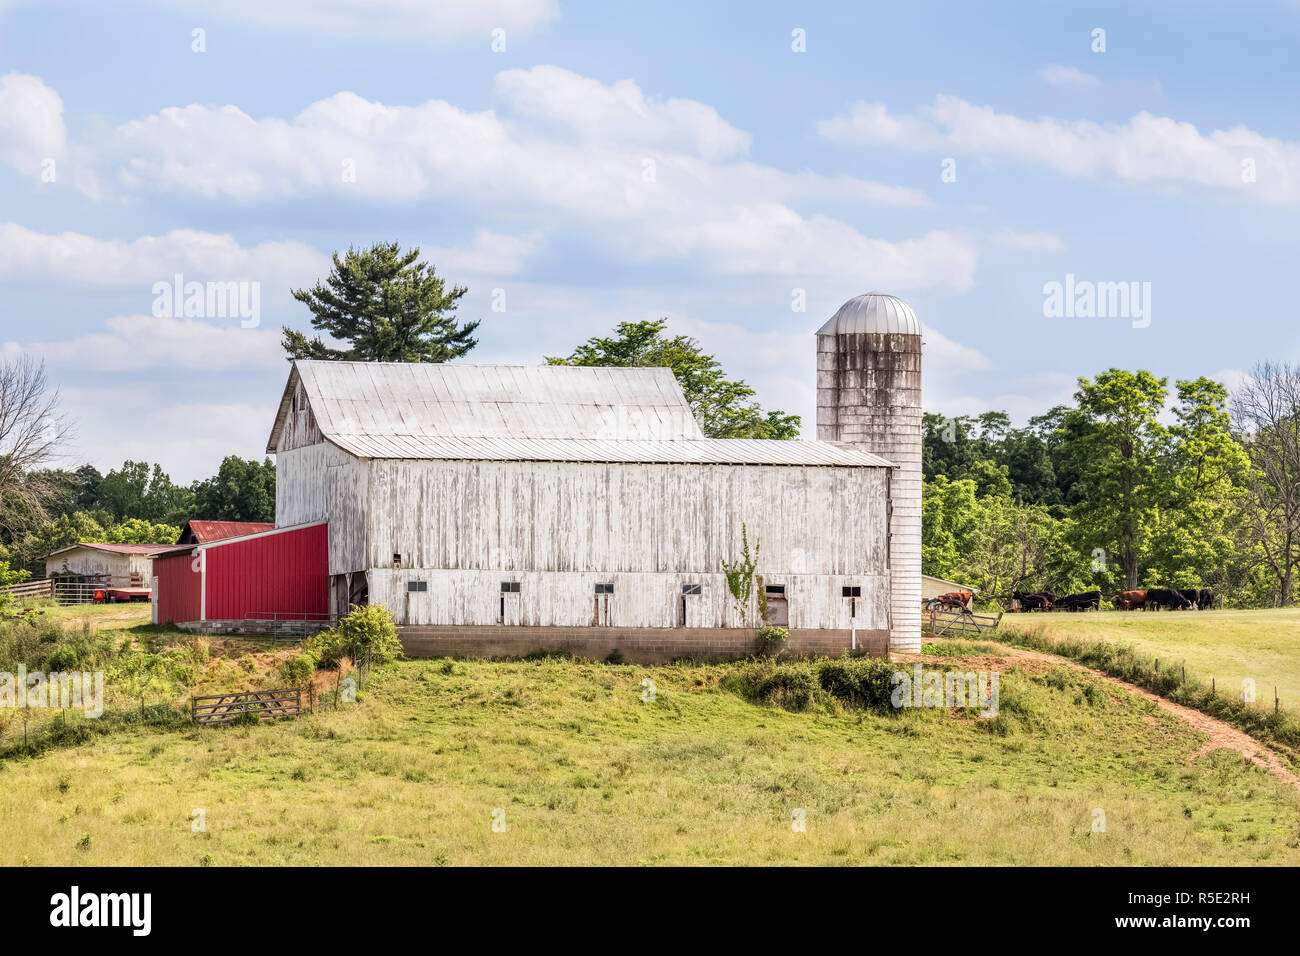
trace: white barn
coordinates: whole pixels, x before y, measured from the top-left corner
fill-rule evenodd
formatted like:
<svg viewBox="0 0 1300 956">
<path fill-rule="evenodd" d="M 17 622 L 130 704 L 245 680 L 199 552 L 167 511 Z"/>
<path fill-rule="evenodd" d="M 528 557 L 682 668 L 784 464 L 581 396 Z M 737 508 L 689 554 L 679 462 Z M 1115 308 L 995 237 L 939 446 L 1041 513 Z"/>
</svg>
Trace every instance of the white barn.
<svg viewBox="0 0 1300 956">
<path fill-rule="evenodd" d="M 742 611 L 731 596 L 722 565 L 741 556 L 742 528 L 747 532 L 772 623 L 788 624 L 793 652 L 837 653 L 852 646 L 878 653 L 888 647 L 919 650 L 919 613 L 911 596 L 909 619 L 897 621 L 895 567 L 900 564 L 891 494 L 898 468 L 858 443 L 704 438 L 675 379 L 667 369 L 296 361 L 290 373 L 266 450 L 277 457 L 277 527 L 327 521 L 332 610 L 365 600 L 386 605 L 403 628 L 408 653 L 489 655 L 565 649 L 592 656 L 618 649 L 630 659 L 724 656 L 751 652 L 758 611 L 756 597 Z M 856 401 L 846 389 L 835 402 Z"/>
</svg>

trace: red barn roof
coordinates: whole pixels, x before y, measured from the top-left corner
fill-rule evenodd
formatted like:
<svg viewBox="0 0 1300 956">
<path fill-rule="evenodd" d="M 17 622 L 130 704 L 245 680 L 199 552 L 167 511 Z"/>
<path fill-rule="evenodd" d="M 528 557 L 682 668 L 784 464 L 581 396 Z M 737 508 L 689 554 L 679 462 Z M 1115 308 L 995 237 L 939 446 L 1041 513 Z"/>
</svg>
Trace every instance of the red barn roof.
<svg viewBox="0 0 1300 956">
<path fill-rule="evenodd" d="M 190 520 L 184 526 L 177 544 L 201 544 L 233 537 L 240 537 L 274 530 L 274 523 L 264 522 L 250 522 Z"/>
</svg>

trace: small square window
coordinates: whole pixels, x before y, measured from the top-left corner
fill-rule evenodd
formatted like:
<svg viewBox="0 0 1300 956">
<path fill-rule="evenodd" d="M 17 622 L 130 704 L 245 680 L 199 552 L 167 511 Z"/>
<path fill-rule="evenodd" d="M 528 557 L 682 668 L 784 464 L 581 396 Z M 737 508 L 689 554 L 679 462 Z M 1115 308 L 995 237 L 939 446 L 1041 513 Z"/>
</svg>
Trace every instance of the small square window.
<svg viewBox="0 0 1300 956">
<path fill-rule="evenodd" d="M 400 567 L 402 563 L 402 555 L 399 553 L 393 553 L 393 563 L 395 567 Z"/>
<path fill-rule="evenodd" d="M 861 586 L 844 586 L 842 589 L 842 597 L 861 597 Z"/>
<path fill-rule="evenodd" d="M 610 594 L 614 593 L 614 587 L 612 583 L 597 583 L 595 586 L 595 594 Z"/>
<path fill-rule="evenodd" d="M 702 592 L 702 586 L 699 584 L 684 584 L 682 587 L 682 595 L 700 595 Z"/>
<path fill-rule="evenodd" d="M 407 588 L 408 592 L 427 592 L 428 588 L 428 582 L 422 580 L 420 581 L 408 581 Z"/>
<path fill-rule="evenodd" d="M 501 583 L 501 591 L 504 593 L 518 593 L 520 590 L 520 583 L 506 581 Z"/>
</svg>

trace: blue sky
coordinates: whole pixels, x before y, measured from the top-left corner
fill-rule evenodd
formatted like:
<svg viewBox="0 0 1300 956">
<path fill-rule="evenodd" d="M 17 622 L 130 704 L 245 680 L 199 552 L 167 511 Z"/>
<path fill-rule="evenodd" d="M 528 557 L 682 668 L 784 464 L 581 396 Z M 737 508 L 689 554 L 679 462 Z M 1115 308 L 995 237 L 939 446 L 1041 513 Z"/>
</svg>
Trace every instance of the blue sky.
<svg viewBox="0 0 1300 956">
<path fill-rule="evenodd" d="M 0 351 L 43 357 L 78 431 L 67 460 L 111 467 L 127 457 L 159 461 L 181 482 L 210 474 L 225 454 L 260 455 L 287 369 L 277 340 L 282 323 L 307 328 L 307 313 L 287 292 L 326 274 L 330 251 L 389 238 L 422 247 L 443 276 L 470 287 L 460 315 L 484 321 L 473 362 L 536 362 L 628 320 L 665 316 L 758 388 L 763 404 L 801 413 L 813 438 L 813 331 L 850 295 L 879 288 L 911 301 L 926 326 L 925 404 L 946 414 L 1004 408 L 1021 420 L 1070 397 L 1075 379 L 1117 364 L 1179 378 L 1210 374 L 1232 383 L 1259 359 L 1298 359 L 1293 277 L 1300 230 L 1300 111 L 1296 110 L 1300 3 L 815 3 L 607 4 L 541 0 L 136 0 L 0 0 Z M 1120 317 L 1045 317 L 1043 286 L 1071 274 L 1084 281 L 1150 283 L 1150 325 Z M 186 281 L 258 283 L 260 325 L 245 329 L 236 316 L 155 316 L 153 285 L 181 273 Z"/>
</svg>

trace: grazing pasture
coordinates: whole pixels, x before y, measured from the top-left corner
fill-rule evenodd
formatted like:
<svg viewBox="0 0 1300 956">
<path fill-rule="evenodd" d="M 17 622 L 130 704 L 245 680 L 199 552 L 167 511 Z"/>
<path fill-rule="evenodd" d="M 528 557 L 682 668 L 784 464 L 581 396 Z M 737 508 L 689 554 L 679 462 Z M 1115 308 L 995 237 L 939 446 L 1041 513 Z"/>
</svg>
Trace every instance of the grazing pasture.
<svg viewBox="0 0 1300 956">
<path fill-rule="evenodd" d="M 939 642 L 900 666 L 1000 673 L 1000 715 L 987 721 L 943 708 L 863 713 L 821 694 L 795 712 L 753 697 L 754 677 L 776 669 L 796 677 L 808 665 L 761 662 L 643 667 L 548 658 L 522 661 L 408 661 L 378 668 L 355 704 L 260 726 L 195 728 L 176 720 L 125 722 L 86 741 L 0 761 L 0 865 L 625 864 L 1300 864 L 1300 791 L 1226 750 L 1204 750 L 1205 738 L 1155 705 L 1067 664 L 1000 657 L 996 645 Z M 274 656 L 214 644 L 214 662 L 226 654 L 268 668 Z"/>
<path fill-rule="evenodd" d="M 1283 708 L 1300 713 L 1300 608 L 1281 609 L 1156 612 L 1110 612 L 1053 615 L 1043 619 L 1023 617 L 1011 622 L 1014 629 L 1050 638 L 1065 637 L 1130 644 L 1146 655 L 1159 658 L 1163 667 L 1186 666 L 1189 678 L 1194 675 L 1208 683 L 1213 676 L 1220 691 L 1239 694 L 1243 678 L 1255 680 L 1259 702 L 1271 704 L 1275 685 Z"/>
</svg>

